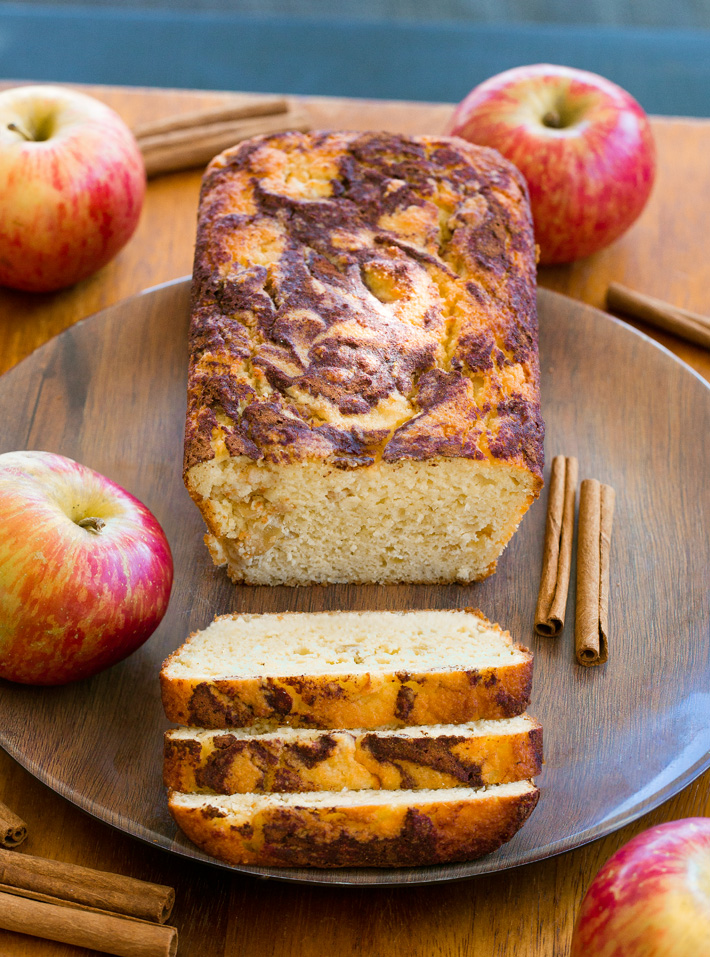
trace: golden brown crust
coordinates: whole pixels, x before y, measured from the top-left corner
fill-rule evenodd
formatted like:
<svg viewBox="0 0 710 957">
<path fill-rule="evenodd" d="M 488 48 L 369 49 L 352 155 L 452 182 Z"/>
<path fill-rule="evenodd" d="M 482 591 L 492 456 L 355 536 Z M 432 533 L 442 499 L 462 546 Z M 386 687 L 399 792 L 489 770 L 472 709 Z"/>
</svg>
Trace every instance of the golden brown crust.
<svg viewBox="0 0 710 957">
<path fill-rule="evenodd" d="M 532 681 L 532 654 L 518 645 L 525 658 L 513 664 L 481 669 L 419 673 L 405 672 L 286 677 L 230 678 L 206 680 L 170 677 L 164 666 L 161 676 L 162 701 L 168 720 L 182 725 L 211 729 L 249 727 L 259 720 L 292 727 L 373 729 L 387 725 L 404 726 L 430 724 L 461 723 L 486 718 L 510 717 L 523 713 L 528 705 Z"/>
<path fill-rule="evenodd" d="M 475 859 L 493 851 L 509 840 L 525 822 L 538 802 L 539 790 L 532 786 L 522 794 L 488 796 L 467 800 L 465 789 L 448 790 L 440 801 L 418 798 L 415 791 L 409 804 L 390 805 L 383 803 L 361 806 L 334 803 L 333 807 L 259 807 L 258 802 L 249 820 L 235 819 L 215 804 L 196 808 L 181 807 L 170 795 L 169 808 L 178 825 L 192 841 L 208 853 L 229 863 L 286 867 L 358 867 L 362 866 L 395 867 L 420 866 Z"/>
<path fill-rule="evenodd" d="M 208 168 L 202 186 L 194 271 L 185 469 L 213 458 L 216 453 L 280 463 L 319 459 L 350 469 L 381 461 L 459 457 L 517 464 L 541 479 L 543 429 L 539 407 L 534 243 L 525 183 L 518 171 L 495 152 L 448 137 L 412 137 L 383 133 L 289 133 L 248 141 L 217 157 Z"/>
<path fill-rule="evenodd" d="M 184 738 L 169 732 L 165 736 L 164 779 L 165 786 L 176 791 L 227 794 L 253 792 L 286 792 L 355 789 L 439 788 L 464 785 L 474 787 L 532 778 L 540 772 L 542 764 L 542 728 L 536 723 L 510 734 L 491 729 L 483 736 L 462 730 L 405 736 L 394 731 L 378 732 L 328 731 L 303 740 L 279 736 L 240 737 L 223 732 L 200 738 Z"/>
</svg>

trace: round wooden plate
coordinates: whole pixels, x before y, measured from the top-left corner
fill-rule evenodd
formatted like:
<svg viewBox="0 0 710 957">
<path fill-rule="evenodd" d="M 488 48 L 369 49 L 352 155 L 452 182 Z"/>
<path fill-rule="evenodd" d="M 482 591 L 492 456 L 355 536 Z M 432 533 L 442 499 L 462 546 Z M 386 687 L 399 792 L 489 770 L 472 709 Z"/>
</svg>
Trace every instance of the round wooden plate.
<svg viewBox="0 0 710 957">
<path fill-rule="evenodd" d="M 548 857 L 609 833 L 669 798 L 710 765 L 710 539 L 704 521 L 710 513 L 710 391 L 707 384 L 671 354 L 625 324 L 580 303 L 542 289 L 539 294 L 540 346 L 547 457 L 562 453 L 579 457 L 580 478 L 595 477 L 616 487 L 617 505 L 611 555 L 610 656 L 606 666 L 584 670 L 575 664 L 573 650 L 574 586 L 569 597 L 567 630 L 559 640 L 537 639 L 531 630 L 540 571 L 546 495 L 533 505 L 491 579 L 473 586 L 343 586 L 304 588 L 235 587 L 212 563 L 203 544 L 202 521 L 184 489 L 181 476 L 186 373 L 189 282 L 181 279 L 119 304 L 69 328 L 0 379 L 0 451 L 27 448 L 56 451 L 92 466 L 133 492 L 152 509 L 165 528 L 174 553 L 176 578 L 168 614 L 151 640 L 126 661 L 92 679 L 60 688 L 31 688 L 0 682 L 0 742 L 28 771 L 89 813 L 139 838 L 186 857 L 211 860 L 180 835 L 169 816 L 161 780 L 163 718 L 158 685 L 160 663 L 194 629 L 204 627 L 217 612 L 477 606 L 536 652 L 532 711 L 544 725 L 546 759 L 538 807 L 525 827 L 501 850 L 475 862 L 415 869 L 301 870 L 243 867 L 236 870 L 282 879 L 339 884 L 429 883 L 488 873 Z"/>
</svg>

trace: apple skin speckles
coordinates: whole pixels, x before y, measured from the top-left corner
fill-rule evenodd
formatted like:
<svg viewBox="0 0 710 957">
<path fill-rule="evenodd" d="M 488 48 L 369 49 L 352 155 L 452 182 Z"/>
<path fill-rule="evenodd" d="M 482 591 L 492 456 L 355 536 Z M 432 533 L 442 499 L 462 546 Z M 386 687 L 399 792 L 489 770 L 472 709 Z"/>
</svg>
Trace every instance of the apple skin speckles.
<svg viewBox="0 0 710 957">
<path fill-rule="evenodd" d="M 172 586 L 173 565 L 169 543 L 155 516 L 140 502 L 105 476 L 72 460 L 52 453 L 29 451 L 0 454 L 0 677 L 25 684 L 57 685 L 89 676 L 128 656 L 152 635 L 166 612 Z"/>
<path fill-rule="evenodd" d="M 32 292 L 48 292 L 67 287 L 91 275 L 114 258 L 132 236 L 138 224 L 146 190 L 146 175 L 142 156 L 133 135 L 119 115 L 99 101 L 80 92 L 55 86 L 23 86 L 0 92 L 0 181 L 5 185 L 0 194 L 0 285 Z M 11 124 L 29 131 L 30 140 L 8 128 Z M 42 131 L 43 118 L 52 120 L 47 138 Z"/>
<path fill-rule="evenodd" d="M 649 120 L 641 106 L 626 91 L 595 73 L 540 63 L 508 70 L 480 84 L 457 106 L 449 124 L 450 132 L 471 142 L 495 148 L 519 168 L 527 181 L 541 265 L 569 262 L 593 254 L 621 237 L 639 217 L 650 195 L 655 176 L 655 147 Z"/>
<path fill-rule="evenodd" d="M 619 849 L 598 872 L 585 896 L 574 928 L 570 957 L 586 957 L 593 954 L 608 957 L 698 957 L 710 949 L 710 818 L 689 818 L 665 823 L 644 831 Z"/>
</svg>

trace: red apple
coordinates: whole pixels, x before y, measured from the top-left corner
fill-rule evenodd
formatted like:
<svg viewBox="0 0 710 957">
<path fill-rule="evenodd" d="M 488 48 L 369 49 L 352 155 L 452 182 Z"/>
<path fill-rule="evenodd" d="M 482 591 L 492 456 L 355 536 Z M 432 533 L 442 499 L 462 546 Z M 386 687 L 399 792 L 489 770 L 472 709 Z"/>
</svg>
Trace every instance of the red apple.
<svg viewBox="0 0 710 957">
<path fill-rule="evenodd" d="M 519 168 L 528 182 L 536 239 L 540 247 L 542 264 L 569 262 L 602 249 L 622 235 L 641 214 L 651 191 L 655 173 L 655 149 L 648 118 L 638 103 L 619 86 L 593 73 L 561 66 L 541 64 L 512 69 L 491 78 L 475 88 L 456 108 L 448 131 L 471 142 L 495 148 Z"/>
<path fill-rule="evenodd" d="M 137 226 L 145 194 L 146 178 L 143 160 L 133 135 L 118 114 L 99 101 L 80 92 L 55 86 L 23 86 L 0 91 L 0 285 L 31 291 L 51 291 L 71 285 L 106 265 L 128 241 Z"/>
<path fill-rule="evenodd" d="M 150 637 L 167 609 L 174 571 L 169 545 L 159 522 L 142 503 L 102 474 L 63 456 L 39 451 L 22 451 L 0 454 L 0 677 L 21 683 L 52 685 L 86 677 L 126 657 Z"/>
<path fill-rule="evenodd" d="M 710 953 L 710 818 L 690 818 L 670 822 L 649 829 L 630 841 L 612 856 L 597 874 L 586 894 L 574 930 L 570 957 L 698 957 Z"/>
</svg>

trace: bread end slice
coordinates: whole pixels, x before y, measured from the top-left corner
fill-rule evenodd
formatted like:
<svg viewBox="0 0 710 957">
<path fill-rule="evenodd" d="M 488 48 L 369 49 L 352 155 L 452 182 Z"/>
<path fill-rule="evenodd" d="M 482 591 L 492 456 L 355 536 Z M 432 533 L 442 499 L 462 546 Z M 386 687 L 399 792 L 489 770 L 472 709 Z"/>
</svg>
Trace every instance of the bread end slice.
<svg viewBox="0 0 710 957">
<path fill-rule="evenodd" d="M 529 817 L 537 803 L 540 790 L 529 780 L 480 788 L 450 788 L 439 790 L 320 792 L 289 794 L 211 796 L 170 792 L 169 811 L 186 836 L 207 853 L 233 865 L 330 868 L 349 867 L 412 867 L 472 860 L 496 850 L 512 838 Z"/>
</svg>

